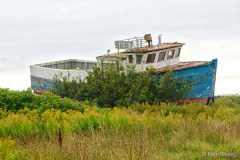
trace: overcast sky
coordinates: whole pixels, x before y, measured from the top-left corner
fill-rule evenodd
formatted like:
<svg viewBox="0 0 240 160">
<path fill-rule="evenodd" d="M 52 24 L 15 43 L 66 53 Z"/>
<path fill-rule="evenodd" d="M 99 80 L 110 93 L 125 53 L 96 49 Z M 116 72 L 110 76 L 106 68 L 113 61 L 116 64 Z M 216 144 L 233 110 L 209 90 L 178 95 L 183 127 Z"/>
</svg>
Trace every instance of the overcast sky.
<svg viewBox="0 0 240 160">
<path fill-rule="evenodd" d="M 25 0 L 0 0 L 0 87 L 15 90 L 27 89 L 30 85 L 30 72 L 29 65 L 59 60 L 70 59 L 78 59 L 95 60 L 96 56 L 102 55 L 107 53 L 107 49 L 111 49 L 111 52 L 117 52 L 114 48 L 114 41 L 123 39 L 132 38 L 136 36 L 142 37 L 146 34 L 152 34 L 153 44 L 157 44 L 157 35 L 162 32 L 162 42 L 179 42 L 186 43 L 182 50 L 181 57 L 181 61 L 210 61 L 215 58 L 218 58 L 218 64 L 215 95 L 240 93 L 240 73 L 239 69 L 240 55 L 240 0 L 234 0 L 130 0 L 123 0 L 119 1 L 109 0 Z"/>
</svg>

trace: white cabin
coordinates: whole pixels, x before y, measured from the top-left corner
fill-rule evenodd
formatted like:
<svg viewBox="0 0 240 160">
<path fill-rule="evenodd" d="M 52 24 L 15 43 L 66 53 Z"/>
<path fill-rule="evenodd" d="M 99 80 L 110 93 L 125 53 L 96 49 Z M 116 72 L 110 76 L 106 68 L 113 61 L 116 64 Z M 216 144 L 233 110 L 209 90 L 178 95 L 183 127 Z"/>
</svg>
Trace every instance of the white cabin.
<svg viewBox="0 0 240 160">
<path fill-rule="evenodd" d="M 161 35 L 159 35 L 159 41 L 158 45 L 152 45 L 152 38 L 150 34 L 144 36 L 144 39 L 142 38 L 135 37 L 135 41 L 131 39 L 129 39 L 121 41 L 115 41 L 115 46 L 118 50 L 119 52 L 119 49 L 126 49 L 125 51 L 111 54 L 109 54 L 102 56 L 96 57 L 97 60 L 100 60 L 102 58 L 107 61 L 111 60 L 112 61 L 122 61 L 123 64 L 136 64 L 136 70 L 139 71 L 145 71 L 147 66 L 151 65 L 156 69 L 162 68 L 168 66 L 176 65 L 176 64 L 180 63 L 180 54 L 182 46 L 186 43 L 181 43 L 175 42 L 171 43 L 169 42 L 165 43 L 161 43 Z M 149 43 L 146 45 L 144 44 Z"/>
</svg>

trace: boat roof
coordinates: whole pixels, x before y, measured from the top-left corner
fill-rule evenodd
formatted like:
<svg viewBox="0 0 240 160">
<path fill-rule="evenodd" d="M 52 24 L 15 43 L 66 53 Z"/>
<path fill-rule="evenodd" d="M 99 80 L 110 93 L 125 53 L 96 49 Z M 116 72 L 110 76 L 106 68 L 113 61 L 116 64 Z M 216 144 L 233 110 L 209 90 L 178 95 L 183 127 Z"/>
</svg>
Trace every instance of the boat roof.
<svg viewBox="0 0 240 160">
<path fill-rule="evenodd" d="M 165 42 L 158 46 L 159 45 L 157 45 L 142 47 L 138 49 L 126 50 L 122 52 L 117 53 L 113 53 L 106 55 L 104 55 L 96 57 L 96 59 L 99 59 L 104 57 L 104 59 L 110 58 L 108 59 L 114 60 L 125 59 L 124 56 L 124 54 L 131 53 L 142 54 L 146 54 L 147 52 L 158 51 L 168 49 L 184 46 L 182 45 L 185 45 L 185 43 L 173 42 Z"/>
<path fill-rule="evenodd" d="M 139 51 L 143 53 L 145 52 L 145 53 L 149 52 L 162 50 L 174 48 L 183 46 L 184 44 L 185 46 L 185 43 L 173 42 L 174 43 L 170 42 L 167 42 L 163 43 L 160 45 L 159 46 L 157 45 L 142 47 L 138 49 L 128 50 L 127 50 L 122 53 L 126 53 L 139 52 Z"/>
<path fill-rule="evenodd" d="M 106 55 L 104 55 L 96 57 L 96 59 L 102 59 L 100 58 L 108 59 L 109 57 L 109 60 L 118 60 L 123 59 L 121 60 L 125 59 L 123 52 L 119 52 L 121 53 L 113 53 Z"/>
</svg>

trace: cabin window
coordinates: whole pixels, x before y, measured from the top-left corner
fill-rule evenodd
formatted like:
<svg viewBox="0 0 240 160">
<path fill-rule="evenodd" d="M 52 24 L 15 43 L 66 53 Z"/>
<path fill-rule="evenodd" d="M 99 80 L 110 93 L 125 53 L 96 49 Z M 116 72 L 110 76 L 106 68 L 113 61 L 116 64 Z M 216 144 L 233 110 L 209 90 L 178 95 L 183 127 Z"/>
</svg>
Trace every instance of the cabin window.
<svg viewBox="0 0 240 160">
<path fill-rule="evenodd" d="M 168 56 L 167 60 L 168 59 L 172 59 L 174 55 L 175 50 L 170 50 Z"/>
<path fill-rule="evenodd" d="M 159 53 L 158 62 L 163 61 L 164 61 L 164 59 L 166 54 L 166 50 L 165 52 L 161 52 Z"/>
<path fill-rule="evenodd" d="M 136 55 L 136 64 L 141 64 L 143 55 Z"/>
<path fill-rule="evenodd" d="M 155 58 L 156 54 L 157 53 L 153 53 L 148 55 L 146 63 L 154 63 Z"/>
<path fill-rule="evenodd" d="M 181 48 L 179 48 L 178 47 L 177 52 L 175 57 L 179 57 L 180 55 Z"/>
<path fill-rule="evenodd" d="M 133 56 L 131 55 L 129 55 L 129 63 L 133 63 Z"/>
</svg>

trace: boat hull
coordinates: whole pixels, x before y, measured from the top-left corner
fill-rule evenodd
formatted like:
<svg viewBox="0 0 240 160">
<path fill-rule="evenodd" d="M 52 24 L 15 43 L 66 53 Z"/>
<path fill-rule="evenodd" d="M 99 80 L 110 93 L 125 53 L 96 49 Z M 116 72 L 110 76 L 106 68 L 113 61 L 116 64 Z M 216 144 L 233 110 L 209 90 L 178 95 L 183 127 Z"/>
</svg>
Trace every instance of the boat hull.
<svg viewBox="0 0 240 160">
<path fill-rule="evenodd" d="M 65 76 L 71 75 L 69 78 L 70 82 L 72 79 L 72 77 L 77 77 L 81 79 L 82 81 L 87 76 L 87 72 L 84 70 L 93 68 L 91 67 L 97 64 L 97 61 L 85 60 L 71 59 L 67 59 L 69 60 L 65 60 L 52 62 L 40 64 L 30 66 L 30 72 L 31 86 L 33 90 L 36 94 L 41 94 L 45 92 L 49 92 L 54 84 L 53 76 L 54 78 L 56 74 L 57 75 L 61 74 L 62 76 L 60 79 Z"/>
<path fill-rule="evenodd" d="M 217 59 L 214 59 L 210 62 L 189 62 L 189 64 L 185 66 L 181 67 L 177 66 L 173 67 L 174 71 L 174 73 L 171 77 L 176 77 L 180 79 L 182 81 L 184 81 L 188 83 L 191 89 L 190 91 L 186 93 L 181 101 L 182 102 L 188 101 L 186 102 L 189 103 L 201 103 L 207 105 L 212 101 L 214 101 L 215 84 L 216 80 L 217 63 Z"/>
<path fill-rule="evenodd" d="M 43 94 L 45 92 L 49 92 L 54 84 L 54 80 L 42 78 L 40 77 L 31 76 L 30 79 L 31 77 L 31 88 L 33 89 L 34 93 L 39 94 Z"/>
<path fill-rule="evenodd" d="M 214 59 L 210 62 L 198 63 L 196 62 L 191 64 L 198 64 L 196 65 L 187 65 L 183 67 L 178 66 L 174 68 L 174 73 L 171 77 L 177 77 L 181 80 L 186 81 L 191 86 L 191 90 L 185 94 L 182 100 L 181 101 L 183 104 L 184 102 L 191 103 L 201 103 L 205 105 L 207 105 L 212 101 L 214 100 L 214 95 L 216 78 L 217 64 L 217 59 Z M 54 84 L 54 80 L 53 79 L 40 77 L 33 75 L 31 75 L 31 86 L 35 93 L 37 94 L 41 94 L 45 92 L 49 92 L 51 88 Z M 163 73 L 162 77 L 166 71 L 162 70 L 157 71 Z M 86 76 L 85 72 L 83 76 Z M 55 75 L 51 75 L 52 77 Z M 159 78 L 161 77 L 160 75 Z"/>
<path fill-rule="evenodd" d="M 210 101 L 213 101 L 213 98 L 209 97 L 207 98 L 183 98 L 180 103 L 180 104 L 187 103 L 187 104 L 194 103 L 201 103 L 205 105 L 209 105 Z"/>
</svg>

